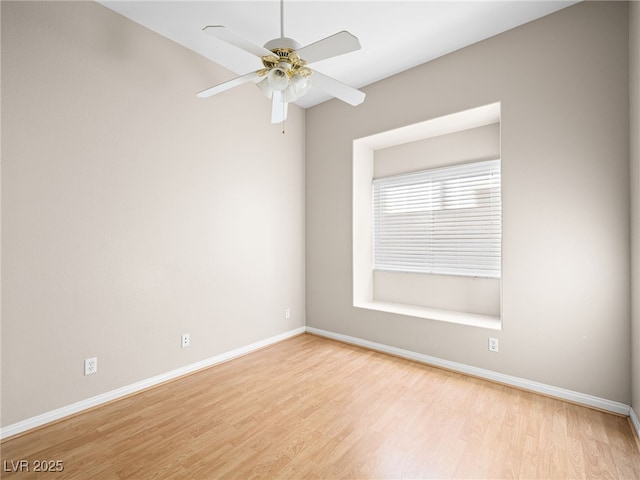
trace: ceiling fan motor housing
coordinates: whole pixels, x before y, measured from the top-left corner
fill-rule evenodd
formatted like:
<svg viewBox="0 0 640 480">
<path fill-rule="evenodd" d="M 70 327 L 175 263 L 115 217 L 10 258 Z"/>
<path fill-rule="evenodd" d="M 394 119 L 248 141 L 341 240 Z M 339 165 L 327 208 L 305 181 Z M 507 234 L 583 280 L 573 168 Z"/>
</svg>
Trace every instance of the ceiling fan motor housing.
<svg viewBox="0 0 640 480">
<path fill-rule="evenodd" d="M 264 44 L 264 48 L 271 51 L 276 50 L 283 49 L 297 50 L 301 48 L 301 45 L 293 39 L 286 37 L 282 37 L 275 39 L 271 40 Z"/>
</svg>

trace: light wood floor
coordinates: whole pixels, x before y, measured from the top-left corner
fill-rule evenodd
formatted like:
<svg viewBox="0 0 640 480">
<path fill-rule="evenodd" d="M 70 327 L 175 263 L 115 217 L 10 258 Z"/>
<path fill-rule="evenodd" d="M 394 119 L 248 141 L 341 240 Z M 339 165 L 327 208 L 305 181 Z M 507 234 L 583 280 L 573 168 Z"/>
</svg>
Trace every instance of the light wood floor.
<svg viewBox="0 0 640 480">
<path fill-rule="evenodd" d="M 3 478 L 93 479 L 336 478 L 535 478 L 554 479 L 577 478 L 640 478 L 640 453 L 627 419 L 496 384 L 305 334 L 262 350 L 101 407 L 2 443 L 3 470 L 12 461 L 63 460 L 63 473 L 4 473 Z"/>
</svg>

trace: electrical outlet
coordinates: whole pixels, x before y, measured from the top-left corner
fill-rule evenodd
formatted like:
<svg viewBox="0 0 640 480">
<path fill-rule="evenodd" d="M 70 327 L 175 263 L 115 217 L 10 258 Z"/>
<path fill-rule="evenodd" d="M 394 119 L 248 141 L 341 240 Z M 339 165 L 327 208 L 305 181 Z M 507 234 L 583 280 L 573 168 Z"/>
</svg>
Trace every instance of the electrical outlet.
<svg viewBox="0 0 640 480">
<path fill-rule="evenodd" d="M 189 347 L 190 345 L 190 334 L 186 333 L 181 336 L 181 344 L 182 348 Z"/>
<path fill-rule="evenodd" d="M 93 374 L 97 372 L 97 357 L 91 357 L 93 358 L 89 358 L 85 359 L 84 364 L 84 374 L 87 375 Z"/>
<path fill-rule="evenodd" d="M 289 319 L 291 316 L 291 311 L 288 307 L 286 310 L 285 308 L 285 319 Z"/>
<path fill-rule="evenodd" d="M 488 342 L 488 347 L 489 351 L 498 353 L 499 349 L 499 341 L 497 338 L 489 337 Z"/>
</svg>

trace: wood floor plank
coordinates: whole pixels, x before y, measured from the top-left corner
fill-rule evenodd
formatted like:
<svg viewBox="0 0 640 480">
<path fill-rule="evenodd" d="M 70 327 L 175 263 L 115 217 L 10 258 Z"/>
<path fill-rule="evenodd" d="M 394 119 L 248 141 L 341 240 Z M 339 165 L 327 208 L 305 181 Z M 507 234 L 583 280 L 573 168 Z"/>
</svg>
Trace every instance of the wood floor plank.
<svg viewBox="0 0 640 480">
<path fill-rule="evenodd" d="M 210 368 L 2 442 L 2 470 L 20 460 L 27 460 L 32 468 L 29 472 L 2 471 L 2 479 L 140 479 L 289 478 L 293 479 L 388 478 L 572 478 L 640 478 L 640 453 L 627 419 L 539 395 L 306 334 Z M 34 460 L 63 460 L 65 471 L 53 474 L 33 472 Z"/>
</svg>

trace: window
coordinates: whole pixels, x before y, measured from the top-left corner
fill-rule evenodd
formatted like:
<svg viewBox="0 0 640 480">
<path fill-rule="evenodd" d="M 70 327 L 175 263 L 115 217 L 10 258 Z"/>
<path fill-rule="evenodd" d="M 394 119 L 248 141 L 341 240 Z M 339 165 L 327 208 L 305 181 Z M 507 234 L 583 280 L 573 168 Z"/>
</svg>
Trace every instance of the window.
<svg viewBox="0 0 640 480">
<path fill-rule="evenodd" d="M 501 266 L 501 220 L 500 159 L 451 166 L 386 177 L 373 180 L 374 269 L 392 271 L 494 278 L 500 278 Z"/>
</svg>

